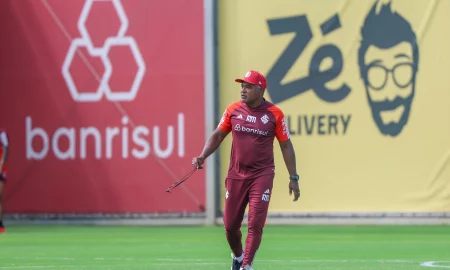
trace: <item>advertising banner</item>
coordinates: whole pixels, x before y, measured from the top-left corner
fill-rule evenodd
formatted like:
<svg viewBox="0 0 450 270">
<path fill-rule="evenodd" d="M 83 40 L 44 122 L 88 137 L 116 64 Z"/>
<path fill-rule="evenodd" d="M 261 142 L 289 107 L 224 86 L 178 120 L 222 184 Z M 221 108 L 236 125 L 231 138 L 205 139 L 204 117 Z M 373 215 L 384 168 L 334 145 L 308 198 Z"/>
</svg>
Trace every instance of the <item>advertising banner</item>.
<svg viewBox="0 0 450 270">
<path fill-rule="evenodd" d="M 82 0 L 61 1 L 57 0 L 27 1 L 4 0 L 0 2 L 1 38 L 0 83 L 1 87 L 0 110 L 0 126 L 8 132 L 10 139 L 9 173 L 5 193 L 5 213 L 145 213 L 204 212 L 205 196 L 205 176 L 202 170 L 174 194 L 165 193 L 168 186 L 192 170 L 191 159 L 202 149 L 205 139 L 203 1 L 112 0 L 108 1 Z"/>
<path fill-rule="evenodd" d="M 449 22 L 450 1 L 394 0 L 390 1 L 358 0 L 341 1 L 313 0 L 264 1 L 256 0 L 238 1 L 221 1 L 219 6 L 220 82 L 220 111 L 224 110 L 228 104 L 239 99 L 240 86 L 233 79 L 243 76 L 250 68 L 266 74 L 268 84 L 265 97 L 284 112 L 296 153 L 302 194 L 300 200 L 294 204 L 288 194 L 288 175 L 277 141 L 274 142 L 276 173 L 274 188 L 270 206 L 271 213 L 294 212 L 328 213 L 343 212 L 450 212 L 450 33 L 447 29 Z M 227 138 L 221 152 L 221 175 L 223 180 L 227 173 L 231 138 Z M 222 204 L 225 192 L 222 185 Z"/>
</svg>

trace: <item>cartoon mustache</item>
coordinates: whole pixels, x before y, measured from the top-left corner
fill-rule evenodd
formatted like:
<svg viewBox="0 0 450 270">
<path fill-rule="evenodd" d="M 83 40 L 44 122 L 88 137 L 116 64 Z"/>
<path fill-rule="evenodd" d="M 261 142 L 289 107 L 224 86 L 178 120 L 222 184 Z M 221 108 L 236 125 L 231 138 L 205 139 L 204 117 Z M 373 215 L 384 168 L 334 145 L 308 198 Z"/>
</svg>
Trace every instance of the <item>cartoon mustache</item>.
<svg viewBox="0 0 450 270">
<path fill-rule="evenodd" d="M 413 95 L 408 96 L 410 97 L 405 98 L 397 97 L 392 101 L 387 100 L 379 102 L 375 102 L 369 99 L 372 108 L 377 111 L 391 110 L 395 109 L 400 106 L 403 105 L 407 106 L 411 103 L 413 96 Z"/>
</svg>

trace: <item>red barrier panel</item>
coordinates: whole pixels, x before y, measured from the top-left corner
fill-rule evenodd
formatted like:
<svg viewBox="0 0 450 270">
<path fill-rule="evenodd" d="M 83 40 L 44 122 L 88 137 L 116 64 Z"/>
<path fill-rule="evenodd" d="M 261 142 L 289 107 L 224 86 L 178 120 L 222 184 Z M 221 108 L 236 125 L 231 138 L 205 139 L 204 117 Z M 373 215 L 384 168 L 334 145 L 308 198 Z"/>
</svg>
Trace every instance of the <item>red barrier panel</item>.
<svg viewBox="0 0 450 270">
<path fill-rule="evenodd" d="M 5 211 L 11 213 L 113 213 L 200 212 L 205 204 L 205 175 L 203 171 L 198 172 L 172 195 L 165 192 L 168 186 L 191 170 L 190 160 L 202 149 L 204 141 L 204 65 L 203 0 L 174 0 L 166 1 L 140 0 L 85 1 L 81 0 L 62 1 L 58 0 L 26 1 L 6 0 L 0 2 L 1 39 L 0 44 L 0 126 L 8 131 L 10 138 L 9 174 L 5 194 Z"/>
</svg>

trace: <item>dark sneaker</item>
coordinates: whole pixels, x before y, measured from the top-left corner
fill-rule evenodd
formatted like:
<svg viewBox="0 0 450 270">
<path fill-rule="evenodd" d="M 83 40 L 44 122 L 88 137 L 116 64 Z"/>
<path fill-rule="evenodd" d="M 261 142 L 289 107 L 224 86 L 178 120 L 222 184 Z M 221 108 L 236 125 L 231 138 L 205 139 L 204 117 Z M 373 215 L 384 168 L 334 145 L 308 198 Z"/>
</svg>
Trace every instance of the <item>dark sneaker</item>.
<svg viewBox="0 0 450 270">
<path fill-rule="evenodd" d="M 244 261 L 239 262 L 235 257 L 233 253 L 231 253 L 231 257 L 233 258 L 232 267 L 231 265 L 231 270 L 240 270 L 242 265 L 242 262 Z"/>
</svg>

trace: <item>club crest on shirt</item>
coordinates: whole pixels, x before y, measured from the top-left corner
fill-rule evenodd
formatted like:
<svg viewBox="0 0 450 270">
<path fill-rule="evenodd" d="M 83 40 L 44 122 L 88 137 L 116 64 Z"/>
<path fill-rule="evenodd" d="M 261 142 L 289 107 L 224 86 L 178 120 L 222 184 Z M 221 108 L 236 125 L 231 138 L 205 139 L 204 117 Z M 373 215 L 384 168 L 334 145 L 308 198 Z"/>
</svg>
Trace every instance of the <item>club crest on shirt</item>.
<svg viewBox="0 0 450 270">
<path fill-rule="evenodd" d="M 265 124 L 267 124 L 268 120 L 269 122 L 269 117 L 266 115 L 265 115 L 261 117 L 261 121 Z"/>
</svg>

